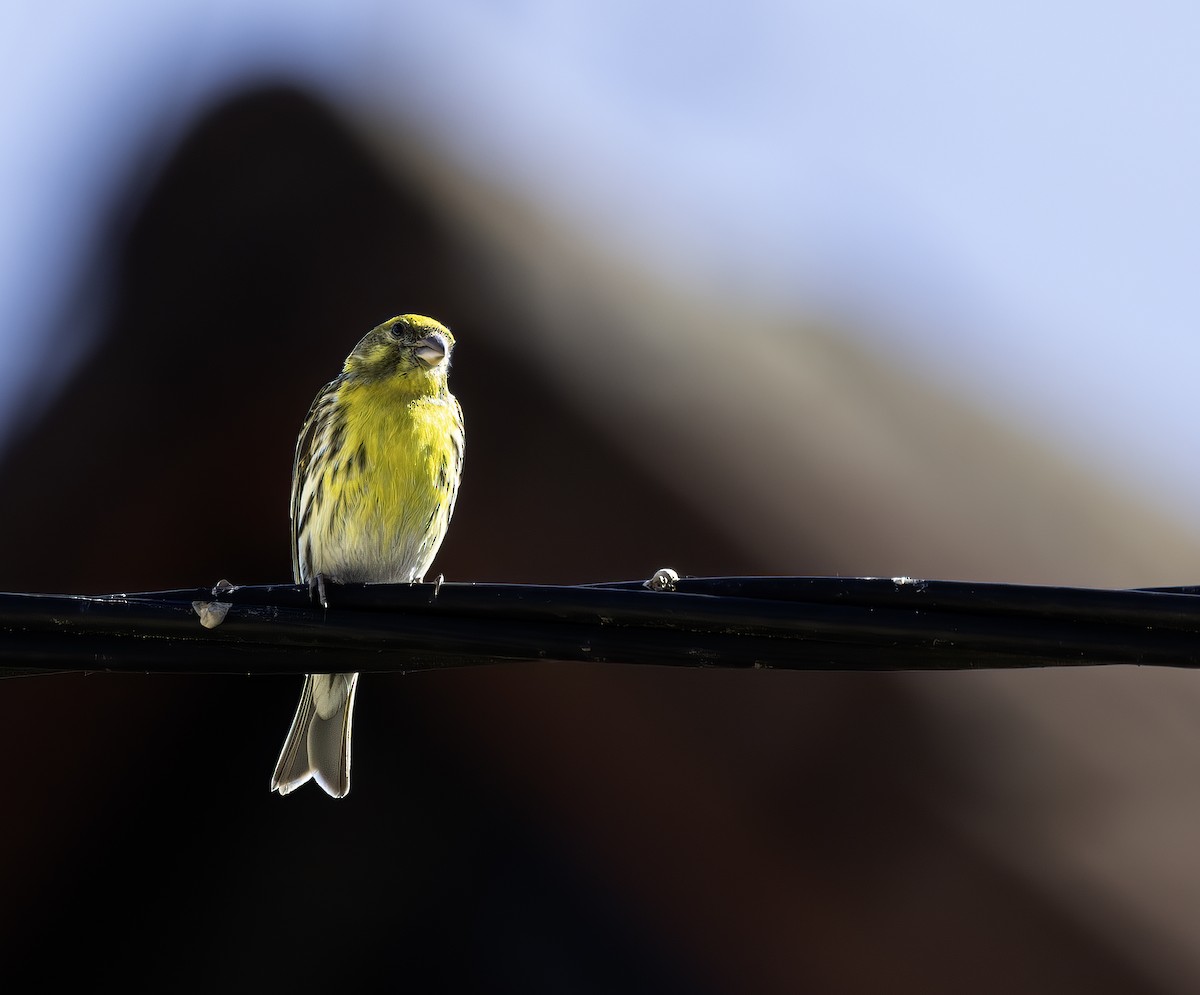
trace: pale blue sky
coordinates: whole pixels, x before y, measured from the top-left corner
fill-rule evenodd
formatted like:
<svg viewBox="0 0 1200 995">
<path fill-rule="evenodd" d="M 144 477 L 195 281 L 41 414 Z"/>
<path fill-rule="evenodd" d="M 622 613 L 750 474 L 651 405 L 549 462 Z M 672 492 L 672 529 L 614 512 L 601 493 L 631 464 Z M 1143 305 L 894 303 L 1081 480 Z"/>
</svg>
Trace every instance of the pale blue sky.
<svg viewBox="0 0 1200 995">
<path fill-rule="evenodd" d="M 637 259 L 800 309 L 819 307 L 846 315 L 868 346 L 939 378 L 1158 497 L 1200 527 L 1195 375 L 1200 327 L 1200 125 L 1200 6 L 1184 3 L 858 2 L 558 3 L 547 0 L 413 4 L 365 0 L 197 0 L 34 3 L 18 0 L 0 10 L 0 45 L 6 81 L 0 101 L 0 416 L 48 345 L 25 334 L 43 326 L 74 267 L 87 256 L 106 196 L 136 164 L 159 157 L 199 107 L 248 78 L 288 73 L 337 99 L 374 100 L 490 179 L 536 196 Z M 90 321 L 82 315 L 56 342 L 50 362 L 67 364 L 83 350 Z"/>
</svg>

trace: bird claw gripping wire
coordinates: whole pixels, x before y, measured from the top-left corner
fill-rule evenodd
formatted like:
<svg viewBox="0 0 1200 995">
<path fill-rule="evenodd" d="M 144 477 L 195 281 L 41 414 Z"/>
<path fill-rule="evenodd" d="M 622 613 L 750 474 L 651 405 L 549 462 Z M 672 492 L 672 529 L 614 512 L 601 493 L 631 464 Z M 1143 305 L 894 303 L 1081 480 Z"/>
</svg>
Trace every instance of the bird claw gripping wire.
<svg viewBox="0 0 1200 995">
<path fill-rule="evenodd" d="M 327 610 L 329 606 L 326 589 L 325 578 L 323 574 L 317 573 L 310 578 L 308 582 L 310 597 L 314 603 Z"/>
<path fill-rule="evenodd" d="M 678 572 L 670 568 L 661 568 L 648 580 L 644 582 L 644 586 L 650 590 L 660 592 L 675 592 L 679 578 Z"/>
</svg>

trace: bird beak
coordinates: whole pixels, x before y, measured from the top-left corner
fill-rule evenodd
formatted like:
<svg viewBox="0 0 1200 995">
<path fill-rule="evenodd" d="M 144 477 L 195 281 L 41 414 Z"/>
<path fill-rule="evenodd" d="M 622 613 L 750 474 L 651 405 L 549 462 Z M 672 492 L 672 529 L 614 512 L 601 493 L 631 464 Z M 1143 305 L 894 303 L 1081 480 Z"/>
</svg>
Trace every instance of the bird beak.
<svg viewBox="0 0 1200 995">
<path fill-rule="evenodd" d="M 445 340 L 440 334 L 432 333 L 416 343 L 415 354 L 418 360 L 426 366 L 432 368 L 443 362 L 447 354 L 447 345 Z"/>
</svg>

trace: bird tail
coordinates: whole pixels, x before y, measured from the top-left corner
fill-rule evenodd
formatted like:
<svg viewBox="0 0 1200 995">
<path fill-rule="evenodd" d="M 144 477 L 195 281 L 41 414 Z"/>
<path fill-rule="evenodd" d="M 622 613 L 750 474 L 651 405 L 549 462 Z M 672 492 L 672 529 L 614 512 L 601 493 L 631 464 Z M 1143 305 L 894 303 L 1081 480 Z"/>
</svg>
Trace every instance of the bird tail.
<svg viewBox="0 0 1200 995">
<path fill-rule="evenodd" d="M 301 697 L 272 779 L 271 788 L 285 795 L 313 778 L 331 797 L 343 797 L 349 792 L 351 732 L 354 698 L 358 673 L 306 675 Z"/>
</svg>

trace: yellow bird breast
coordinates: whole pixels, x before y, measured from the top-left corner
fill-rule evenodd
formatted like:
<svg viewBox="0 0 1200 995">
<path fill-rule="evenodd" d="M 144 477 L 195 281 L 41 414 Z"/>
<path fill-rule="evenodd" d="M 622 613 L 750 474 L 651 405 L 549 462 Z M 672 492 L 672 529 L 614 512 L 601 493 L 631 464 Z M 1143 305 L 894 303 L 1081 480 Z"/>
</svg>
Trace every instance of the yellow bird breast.
<svg viewBox="0 0 1200 995">
<path fill-rule="evenodd" d="M 322 500 L 314 506 L 314 538 L 308 576 L 319 573 L 339 582 L 403 583 L 421 580 L 441 545 L 452 514 L 461 467 L 462 429 L 457 402 L 448 393 L 440 397 L 412 397 L 384 406 L 361 394 L 348 405 L 342 438 L 322 440 L 338 449 L 320 476 Z"/>
</svg>

